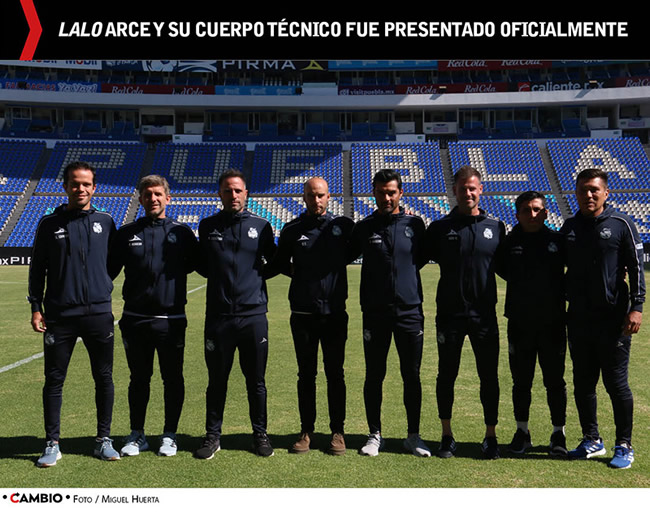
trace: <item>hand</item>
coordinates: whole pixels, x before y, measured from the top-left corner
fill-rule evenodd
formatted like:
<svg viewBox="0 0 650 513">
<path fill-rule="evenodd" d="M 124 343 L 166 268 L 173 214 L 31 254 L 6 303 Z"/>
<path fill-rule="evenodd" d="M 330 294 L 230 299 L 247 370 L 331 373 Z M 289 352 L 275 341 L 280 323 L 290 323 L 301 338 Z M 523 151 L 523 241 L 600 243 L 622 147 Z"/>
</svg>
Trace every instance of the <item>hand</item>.
<svg viewBox="0 0 650 513">
<path fill-rule="evenodd" d="M 628 336 L 638 333 L 641 325 L 642 317 L 642 313 L 637 311 L 630 311 L 625 319 L 622 327 L 623 331 L 623 335 Z"/>
<path fill-rule="evenodd" d="M 32 327 L 35 332 L 42 333 L 46 331 L 46 324 L 43 316 L 41 312 L 37 311 L 32 313 L 32 317 L 31 322 Z"/>
</svg>

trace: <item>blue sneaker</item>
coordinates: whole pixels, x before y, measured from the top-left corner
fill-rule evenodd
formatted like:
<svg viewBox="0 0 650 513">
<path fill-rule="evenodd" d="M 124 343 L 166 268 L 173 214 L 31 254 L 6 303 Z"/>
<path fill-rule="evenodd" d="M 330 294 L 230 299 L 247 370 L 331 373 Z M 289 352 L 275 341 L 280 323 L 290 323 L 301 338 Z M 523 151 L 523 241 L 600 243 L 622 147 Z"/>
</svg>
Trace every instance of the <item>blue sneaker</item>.
<svg viewBox="0 0 650 513">
<path fill-rule="evenodd" d="M 614 456 L 609 464 L 610 467 L 618 469 L 623 469 L 630 468 L 634 460 L 634 450 L 626 444 L 624 445 L 614 446 Z"/>
<path fill-rule="evenodd" d="M 583 439 L 576 449 L 569 451 L 569 457 L 573 459 L 587 459 L 606 454 L 606 450 L 603 443 L 602 439 L 592 440 L 584 437 Z"/>
<path fill-rule="evenodd" d="M 48 441 L 45 448 L 43 453 L 36 463 L 38 467 L 44 468 L 56 465 L 57 461 L 61 459 L 62 456 L 58 442 Z"/>
<path fill-rule="evenodd" d="M 112 444 L 113 440 L 107 437 L 104 437 L 96 441 L 94 452 L 94 456 L 102 460 L 107 461 L 112 461 L 119 460 L 120 456 L 118 452 L 114 449 Z"/>
</svg>

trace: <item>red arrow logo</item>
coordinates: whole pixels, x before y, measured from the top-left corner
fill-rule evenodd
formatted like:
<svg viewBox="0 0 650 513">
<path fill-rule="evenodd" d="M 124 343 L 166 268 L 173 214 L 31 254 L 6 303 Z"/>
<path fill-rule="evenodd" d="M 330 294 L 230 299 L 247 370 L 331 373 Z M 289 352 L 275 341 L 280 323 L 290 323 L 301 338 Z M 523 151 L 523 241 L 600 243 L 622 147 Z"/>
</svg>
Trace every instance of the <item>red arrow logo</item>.
<svg viewBox="0 0 650 513">
<path fill-rule="evenodd" d="M 20 0 L 25 15 L 29 26 L 30 30 L 21 55 L 19 60 L 32 60 L 39 40 L 42 32 L 42 28 L 34 5 L 32 0 Z"/>
</svg>

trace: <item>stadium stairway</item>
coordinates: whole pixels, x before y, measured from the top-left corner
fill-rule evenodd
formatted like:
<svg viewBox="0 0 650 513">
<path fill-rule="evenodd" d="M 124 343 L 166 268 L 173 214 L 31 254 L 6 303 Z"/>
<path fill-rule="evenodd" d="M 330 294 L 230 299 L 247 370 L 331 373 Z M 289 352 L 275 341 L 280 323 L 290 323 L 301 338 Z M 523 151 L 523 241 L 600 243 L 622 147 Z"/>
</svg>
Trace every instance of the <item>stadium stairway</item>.
<svg viewBox="0 0 650 513">
<path fill-rule="evenodd" d="M 441 146 L 440 151 L 440 155 L 441 165 L 443 170 L 444 178 L 445 185 L 450 208 L 456 207 L 456 200 L 453 191 L 453 175 L 454 173 L 451 167 L 451 158 L 447 147 L 443 148 Z"/>
<path fill-rule="evenodd" d="M 344 215 L 352 219 L 354 216 L 354 203 L 352 191 L 352 173 L 350 159 L 351 159 L 349 150 L 343 150 L 342 169 L 342 190 L 344 202 Z"/>
<path fill-rule="evenodd" d="M 565 197 L 562 193 L 561 187 L 548 150 L 545 146 L 539 148 L 544 168 L 548 177 L 552 192 L 556 199 L 559 208 L 563 218 L 567 219 L 573 215 L 573 214 Z"/>
</svg>

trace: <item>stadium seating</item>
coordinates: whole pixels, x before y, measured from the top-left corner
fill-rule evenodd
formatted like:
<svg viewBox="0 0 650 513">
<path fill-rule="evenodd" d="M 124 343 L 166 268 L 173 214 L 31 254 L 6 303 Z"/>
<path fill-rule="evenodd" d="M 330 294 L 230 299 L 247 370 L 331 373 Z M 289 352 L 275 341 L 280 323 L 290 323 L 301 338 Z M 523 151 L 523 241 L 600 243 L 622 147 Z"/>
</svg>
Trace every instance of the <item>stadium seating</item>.
<svg viewBox="0 0 650 513">
<path fill-rule="evenodd" d="M 62 177 L 63 169 L 71 162 L 80 160 L 88 162 L 96 168 L 97 194 L 133 194 L 143 168 L 146 145 L 139 143 L 69 142 L 57 142 L 53 149 L 40 181 L 36 189 L 36 193 L 53 194 L 62 192 Z"/>
<path fill-rule="evenodd" d="M 301 196 L 270 197 L 264 196 L 249 197 L 247 204 L 247 209 L 254 214 L 267 219 L 273 228 L 276 239 L 284 225 L 305 211 L 304 203 Z M 219 197 L 173 197 L 167 208 L 167 215 L 181 222 L 188 224 L 198 236 L 198 227 L 200 220 L 216 213 L 223 207 Z M 341 199 L 334 197 L 330 199 L 329 210 L 338 215 L 343 215 L 343 205 Z M 136 217 L 144 216 L 144 209 L 140 205 Z"/>
<path fill-rule="evenodd" d="M 352 194 L 369 194 L 372 189 L 372 179 L 378 170 L 386 168 L 397 170 L 402 176 L 404 190 L 406 194 L 430 194 L 446 192 L 438 143 L 394 143 L 360 143 L 351 145 Z"/>
<path fill-rule="evenodd" d="M 20 195 L 0 195 L 0 231 L 2 231 L 6 223 L 13 212 L 20 198 Z"/>
<path fill-rule="evenodd" d="M 618 193 L 610 193 L 607 203 L 617 210 L 627 214 L 633 219 L 642 241 L 645 243 L 650 243 L 650 193 L 646 192 L 628 192 L 626 193 L 620 192 Z M 574 194 L 567 194 L 566 197 L 570 207 L 571 212 L 577 212 L 578 208 L 577 201 Z"/>
<path fill-rule="evenodd" d="M 608 171 L 608 182 L 610 190 L 617 189 L 650 189 L 650 162 L 638 138 L 595 139 L 588 139 L 576 139 L 554 140 L 548 141 L 547 146 L 554 167 L 563 191 L 575 191 L 575 179 L 579 171 L 593 167 Z"/>
<path fill-rule="evenodd" d="M 66 196 L 44 196 L 32 196 L 29 200 L 17 224 L 10 235 L 5 245 L 7 247 L 28 247 L 32 245 L 37 225 L 41 217 L 49 213 L 57 207 L 68 202 Z M 117 227 L 121 226 L 125 220 L 127 211 L 131 198 L 127 197 L 93 196 L 92 205 L 99 210 L 105 211 L 111 214 Z"/>
<path fill-rule="evenodd" d="M 14 141 L 6 140 L 0 142 L 0 193 L 24 193 L 31 177 L 34 172 L 39 159 L 42 153 L 45 148 L 45 144 L 41 142 L 32 142 L 16 140 Z"/>
<path fill-rule="evenodd" d="M 481 172 L 484 192 L 522 192 L 533 189 L 546 192 L 551 190 L 551 188 L 537 144 L 531 140 L 500 140 L 498 141 L 466 141 L 449 143 L 449 151 L 452 169 L 455 173 L 462 165 L 470 165 Z"/>
<path fill-rule="evenodd" d="M 450 209 L 439 144 L 435 143 L 355 143 L 350 146 L 349 163 L 351 195 L 344 197 L 344 150 L 340 143 L 260 143 L 251 151 L 239 143 L 161 143 L 151 150 L 145 166 L 146 145 L 138 143 L 74 142 L 55 143 L 34 194 L 23 200 L 27 202 L 20 218 L 6 241 L 5 246 L 30 246 L 38 220 L 43 214 L 66 201 L 61 185 L 61 170 L 72 160 L 87 160 L 97 167 L 98 189 L 93 201 L 95 205 L 110 212 L 118 225 L 130 220 L 125 218 L 139 177 L 144 171 L 166 175 L 172 189 L 172 200 L 167 214 L 197 229 L 200 220 L 219 211 L 221 204 L 217 194 L 219 174 L 232 166 L 250 174 L 248 210 L 269 220 L 277 237 L 284 225 L 304 211 L 303 182 L 311 176 L 321 176 L 328 180 L 331 194 L 330 209 L 338 214 L 348 213 L 357 221 L 375 210 L 375 201 L 371 194 L 371 180 L 377 169 L 388 168 L 400 171 L 404 181 L 403 206 L 429 223 L 447 214 Z M 484 192 L 480 206 L 491 215 L 504 221 L 509 230 L 516 222 L 514 202 L 518 193 L 533 189 L 545 192 L 550 213 L 547 224 L 557 230 L 562 224 L 567 204 L 572 212 L 577 209 L 573 192 L 577 170 L 587 167 L 601 167 L 610 173 L 610 204 L 633 217 L 645 242 L 650 242 L 650 164 L 639 139 L 554 139 L 547 142 L 552 168 L 545 169 L 537 143 L 530 140 L 467 141 L 449 142 L 449 162 L 453 171 L 465 164 L 473 165 L 483 172 Z M 0 228 L 4 228 L 24 193 L 45 149 L 44 141 L 19 142 L 2 140 L 0 144 Z M 561 201 L 554 197 L 550 179 L 556 180 L 564 194 Z"/>
<path fill-rule="evenodd" d="M 504 222 L 507 231 L 510 231 L 517 222 L 516 217 L 515 201 L 518 195 L 516 194 L 504 194 L 502 195 L 482 195 L 480 202 L 480 206 L 487 214 Z M 550 194 L 545 194 L 546 202 L 546 206 L 548 210 L 548 217 L 546 221 L 547 226 L 555 230 L 559 230 L 562 225 L 564 220 L 556 198 Z"/>
<path fill-rule="evenodd" d="M 245 146 L 241 144 L 219 144 L 200 143 L 196 144 L 158 144 L 150 172 L 166 177 L 175 194 L 213 194 L 218 191 L 218 176 L 229 168 L 243 169 L 245 154 Z"/>
<path fill-rule="evenodd" d="M 439 196 L 403 196 L 401 205 L 409 212 L 422 218 L 426 225 L 447 215 L 450 209 L 448 197 L 441 195 Z M 354 198 L 354 209 L 353 218 L 355 222 L 372 214 L 376 207 L 375 201 L 372 196 L 359 196 Z"/>
<path fill-rule="evenodd" d="M 253 159 L 252 174 L 248 186 L 251 194 L 303 194 L 303 183 L 310 177 L 319 176 L 328 181 L 330 193 L 337 194 L 342 192 L 342 148 L 340 144 L 317 143 L 298 144 L 284 143 L 276 144 L 260 144 L 256 146 Z"/>
</svg>

